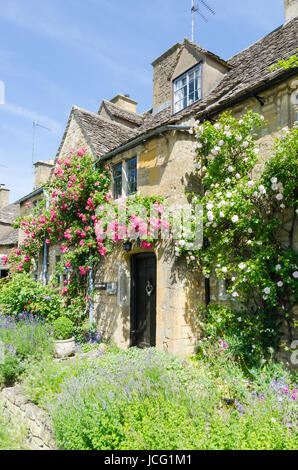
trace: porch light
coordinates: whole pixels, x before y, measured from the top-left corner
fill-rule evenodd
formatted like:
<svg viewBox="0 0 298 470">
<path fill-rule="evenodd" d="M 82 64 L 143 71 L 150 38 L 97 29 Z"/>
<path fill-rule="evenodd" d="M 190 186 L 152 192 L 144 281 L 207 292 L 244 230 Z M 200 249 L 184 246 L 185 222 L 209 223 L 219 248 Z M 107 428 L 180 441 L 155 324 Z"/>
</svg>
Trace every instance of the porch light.
<svg viewBox="0 0 298 470">
<path fill-rule="evenodd" d="M 123 247 L 124 249 L 128 254 L 129 250 L 130 252 L 132 248 L 132 243 L 128 240 L 124 243 Z"/>
</svg>

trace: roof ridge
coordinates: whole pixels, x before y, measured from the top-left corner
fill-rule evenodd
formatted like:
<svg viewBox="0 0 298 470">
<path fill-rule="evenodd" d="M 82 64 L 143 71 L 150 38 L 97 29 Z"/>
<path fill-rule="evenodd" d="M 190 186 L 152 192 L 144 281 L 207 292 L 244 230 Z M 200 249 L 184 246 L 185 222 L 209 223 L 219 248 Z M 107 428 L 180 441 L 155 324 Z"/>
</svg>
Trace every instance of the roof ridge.
<svg viewBox="0 0 298 470">
<path fill-rule="evenodd" d="M 227 59 L 227 63 L 228 62 L 244 52 L 254 46 L 259 42 L 263 41 L 266 38 L 280 30 L 290 22 L 288 20 L 288 22 L 281 25 L 276 28 L 264 36 L 263 36 L 251 44 L 234 55 Z M 298 18 L 292 18 L 294 19 L 290 21 L 292 21 Z"/>
<path fill-rule="evenodd" d="M 92 112 L 93 111 L 84 110 L 86 109 L 78 107 L 74 105 L 73 106 L 73 110 L 85 113 L 99 120 L 100 121 L 102 121 L 111 125 L 114 125 L 118 127 L 122 128 L 126 130 L 129 130 L 127 126 L 116 121 L 112 121 L 105 118 L 104 117 Z"/>
<path fill-rule="evenodd" d="M 118 108 L 122 111 L 126 113 L 133 115 L 131 116 L 136 116 L 141 118 L 142 117 L 139 113 L 131 111 L 121 107 L 121 106 L 115 104 L 108 100 L 104 99 L 102 99 L 102 103 L 103 103 L 109 106 Z"/>
</svg>

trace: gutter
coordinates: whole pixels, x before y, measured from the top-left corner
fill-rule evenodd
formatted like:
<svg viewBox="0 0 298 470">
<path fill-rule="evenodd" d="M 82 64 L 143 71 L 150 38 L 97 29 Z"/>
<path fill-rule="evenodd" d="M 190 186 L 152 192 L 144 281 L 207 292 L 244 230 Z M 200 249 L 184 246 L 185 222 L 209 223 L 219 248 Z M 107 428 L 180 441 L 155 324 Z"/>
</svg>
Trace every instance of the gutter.
<svg viewBox="0 0 298 470">
<path fill-rule="evenodd" d="M 144 134 L 125 144 L 105 154 L 96 160 L 95 164 L 113 157 L 113 156 L 126 150 L 128 150 L 156 135 L 160 134 L 167 131 L 172 131 L 176 130 L 185 131 L 190 130 L 192 126 L 167 125 L 164 125 L 146 134 Z"/>
<path fill-rule="evenodd" d="M 254 97 L 256 99 L 260 102 L 261 106 L 265 105 L 261 96 L 260 98 L 259 93 L 263 92 L 276 85 L 282 82 L 285 78 L 289 78 L 292 76 L 298 75 L 296 67 L 292 69 L 288 70 L 264 84 L 252 89 L 237 97 L 221 105 L 216 106 L 215 108 L 209 111 L 201 111 L 196 114 L 197 118 L 199 116 L 205 115 L 208 120 L 208 116 L 220 113 L 222 111 L 250 98 Z"/>
<path fill-rule="evenodd" d="M 43 187 L 39 187 L 41 188 L 38 188 L 32 192 L 23 197 L 13 203 L 15 204 L 19 204 L 26 201 L 32 197 L 34 197 L 36 195 L 40 194 L 44 191 Z"/>
</svg>

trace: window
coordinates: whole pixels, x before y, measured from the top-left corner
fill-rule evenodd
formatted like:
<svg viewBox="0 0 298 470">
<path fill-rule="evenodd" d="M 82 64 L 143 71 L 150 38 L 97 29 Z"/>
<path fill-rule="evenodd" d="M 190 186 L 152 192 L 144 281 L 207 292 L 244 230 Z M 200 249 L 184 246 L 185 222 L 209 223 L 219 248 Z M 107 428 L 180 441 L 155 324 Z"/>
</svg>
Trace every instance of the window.
<svg viewBox="0 0 298 470">
<path fill-rule="evenodd" d="M 130 195 L 136 193 L 137 189 L 137 158 L 135 157 L 128 161 L 127 162 L 127 195 Z"/>
<path fill-rule="evenodd" d="M 184 108 L 201 99 L 201 63 L 175 80 L 174 81 L 174 113 L 178 112 Z"/>
<path fill-rule="evenodd" d="M 113 193 L 114 199 L 117 199 L 121 197 L 122 195 L 122 163 L 120 163 L 113 168 Z"/>
</svg>

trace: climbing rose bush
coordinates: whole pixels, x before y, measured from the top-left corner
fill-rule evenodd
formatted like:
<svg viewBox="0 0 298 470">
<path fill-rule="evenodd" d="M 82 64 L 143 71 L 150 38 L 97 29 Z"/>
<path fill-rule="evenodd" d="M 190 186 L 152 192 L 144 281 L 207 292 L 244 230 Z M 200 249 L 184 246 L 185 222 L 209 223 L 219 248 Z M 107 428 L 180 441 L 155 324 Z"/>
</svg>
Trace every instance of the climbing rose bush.
<svg viewBox="0 0 298 470">
<path fill-rule="evenodd" d="M 280 139 L 276 141 L 273 154 L 266 163 L 264 170 L 257 174 L 255 167 L 259 157 L 259 149 L 255 140 L 255 129 L 264 125 L 264 118 L 258 114 L 249 112 L 240 119 L 233 118 L 230 114 L 223 114 L 215 124 L 208 122 L 201 124 L 197 122 L 190 132 L 197 139 L 193 150 L 195 154 L 195 167 L 202 186 L 201 194 L 190 194 L 193 204 L 204 205 L 204 245 L 198 250 L 186 251 L 184 238 L 176 242 L 176 255 L 186 255 L 188 264 L 195 270 L 201 269 L 205 277 L 213 276 L 227 280 L 230 298 L 237 301 L 238 309 L 245 306 L 259 318 L 259 314 L 279 318 L 283 317 L 290 327 L 292 320 L 290 312 L 297 292 L 297 256 L 293 250 L 293 236 L 295 217 L 297 210 L 297 173 L 298 129 L 284 130 Z M 281 243 L 277 231 L 283 225 L 283 218 L 285 214 L 292 216 L 293 221 L 290 229 L 288 247 Z M 277 323 L 275 330 L 264 331 L 264 335 L 277 335 Z M 256 335 L 252 340 L 253 347 L 259 340 Z"/>
<path fill-rule="evenodd" d="M 62 285 L 57 282 L 57 277 L 52 278 L 52 284 L 65 299 L 64 306 L 73 304 L 73 299 L 78 292 L 85 292 L 85 302 L 88 303 L 89 298 L 87 294 L 87 276 L 92 266 L 96 265 L 97 261 L 105 257 L 114 249 L 115 243 L 128 238 L 133 239 L 140 238 L 142 247 L 146 249 L 151 247 L 157 231 L 163 227 L 168 228 L 170 223 L 162 218 L 164 210 L 161 198 L 151 197 L 143 197 L 137 194 L 115 202 L 109 191 L 111 180 L 111 171 L 108 165 L 95 167 L 92 155 L 87 154 L 85 148 L 75 152 L 73 149 L 65 159 L 58 159 L 52 175 L 48 183 L 45 187 L 45 199 L 27 216 L 19 218 L 16 226 L 24 231 L 25 237 L 23 244 L 2 260 L 9 266 L 11 275 L 30 271 L 44 244 L 51 246 L 58 244 L 61 252 L 61 261 L 58 265 L 56 275 L 59 276 L 67 270 L 69 275 Z"/>
</svg>

